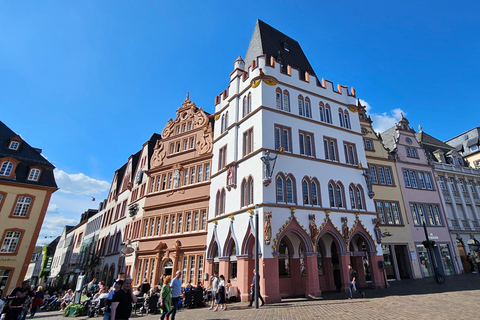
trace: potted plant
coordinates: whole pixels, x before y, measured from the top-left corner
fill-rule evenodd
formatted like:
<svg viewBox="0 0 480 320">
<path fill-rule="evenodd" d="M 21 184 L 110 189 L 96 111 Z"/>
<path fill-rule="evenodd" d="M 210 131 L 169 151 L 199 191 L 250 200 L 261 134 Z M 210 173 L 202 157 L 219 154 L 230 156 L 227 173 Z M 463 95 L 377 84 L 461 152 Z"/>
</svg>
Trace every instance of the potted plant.
<svg viewBox="0 0 480 320">
<path fill-rule="evenodd" d="M 86 308 L 85 306 L 81 304 L 71 303 L 64 309 L 63 314 L 64 312 L 64 317 L 75 317 L 82 316 L 86 315 Z"/>
</svg>

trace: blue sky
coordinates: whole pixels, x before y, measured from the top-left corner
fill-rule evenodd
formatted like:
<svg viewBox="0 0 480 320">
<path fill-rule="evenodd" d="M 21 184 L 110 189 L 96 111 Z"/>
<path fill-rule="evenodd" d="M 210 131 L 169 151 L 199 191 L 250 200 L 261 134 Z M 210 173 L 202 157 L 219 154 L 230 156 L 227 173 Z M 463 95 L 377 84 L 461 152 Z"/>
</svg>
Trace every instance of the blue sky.
<svg viewBox="0 0 480 320">
<path fill-rule="evenodd" d="M 77 223 L 80 213 L 91 207 L 96 209 L 99 200 L 104 198 L 114 173 L 155 132 L 160 133 L 190 91 L 190 99 L 208 112 L 214 112 L 214 97 L 228 86 L 229 74 L 238 55 L 244 57 L 257 19 L 261 19 L 299 42 L 318 76 L 356 89 L 357 97 L 367 102 L 375 127 L 379 130 L 390 128 L 403 112 L 416 130 L 421 123 L 424 131 L 442 140 L 446 140 L 479 124 L 478 92 L 480 87 L 480 18 L 480 3 L 476 1 L 404 1 L 400 2 L 386 1 L 244 1 L 232 4 L 228 1 L 1 1 L 0 8 L 0 98 L 1 120 L 33 146 L 43 149 L 43 154 L 57 167 L 56 176 L 60 189 L 52 198 L 40 239 L 59 234 L 63 225 Z M 95 196 L 95 200 L 77 193 Z"/>
</svg>

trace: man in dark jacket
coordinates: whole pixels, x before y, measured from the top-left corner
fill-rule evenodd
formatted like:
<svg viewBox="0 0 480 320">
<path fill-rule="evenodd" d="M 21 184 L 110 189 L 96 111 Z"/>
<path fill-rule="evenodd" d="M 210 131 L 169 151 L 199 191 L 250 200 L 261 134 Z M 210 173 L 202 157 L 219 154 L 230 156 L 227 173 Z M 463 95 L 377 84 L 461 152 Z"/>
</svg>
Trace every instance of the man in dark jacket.
<svg viewBox="0 0 480 320">
<path fill-rule="evenodd" d="M 260 280 L 260 278 L 259 274 L 257 274 L 256 275 L 255 270 L 253 270 L 254 275 L 253 280 L 251 286 L 251 297 L 250 304 L 247 306 L 252 307 L 255 297 L 255 283 Z M 260 294 L 260 285 L 259 288 L 258 297 L 262 302 L 261 306 L 265 306 L 265 302 L 263 298 Z"/>
<path fill-rule="evenodd" d="M 112 301 L 111 310 L 111 320 L 125 320 L 129 318 L 131 314 L 132 310 L 132 303 L 137 303 L 137 297 L 133 294 L 132 287 L 132 278 L 126 278 L 121 290 L 115 291 Z"/>
<path fill-rule="evenodd" d="M 25 300 L 29 297 L 34 298 L 34 293 L 30 286 L 30 280 L 26 280 L 22 282 L 22 286 L 15 288 L 12 292 L 7 298 L 12 300 L 10 306 L 10 310 L 7 312 L 5 320 L 17 320 L 22 311 Z"/>
</svg>

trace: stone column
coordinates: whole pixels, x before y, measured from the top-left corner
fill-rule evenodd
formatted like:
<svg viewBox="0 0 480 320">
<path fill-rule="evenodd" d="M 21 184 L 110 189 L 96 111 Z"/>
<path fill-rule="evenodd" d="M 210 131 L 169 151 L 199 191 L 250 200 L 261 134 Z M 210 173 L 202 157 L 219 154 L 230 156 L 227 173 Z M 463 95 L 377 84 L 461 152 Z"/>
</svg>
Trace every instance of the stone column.
<svg viewBox="0 0 480 320">
<path fill-rule="evenodd" d="M 377 255 L 375 251 L 370 253 L 370 258 L 372 275 L 372 279 L 373 287 L 377 289 L 378 288 L 384 288 L 385 286 L 385 275 L 383 270 L 379 268 L 378 261 L 383 260 L 383 256 L 379 255 Z M 387 283 L 387 287 L 389 287 L 388 281 Z"/>
<path fill-rule="evenodd" d="M 318 273 L 317 264 L 317 252 L 312 252 L 305 254 L 306 280 L 306 290 L 305 295 L 307 298 L 310 297 L 312 298 L 321 296 L 321 290 L 320 290 Z"/>
<path fill-rule="evenodd" d="M 247 256 L 237 256 L 237 284 L 240 296 L 241 301 L 250 301 L 250 286 L 251 282 L 249 281 L 251 274 L 252 276 L 253 269 L 249 268 L 249 261 L 253 260 Z"/>
<path fill-rule="evenodd" d="M 261 292 L 263 296 L 266 303 L 280 302 L 281 300 L 279 281 L 278 256 L 277 258 L 276 256 L 272 258 L 268 258 L 260 259 L 260 274 L 260 278 Z"/>
<path fill-rule="evenodd" d="M 349 285 L 350 281 L 349 280 L 349 275 L 348 264 L 350 264 L 350 252 L 346 252 L 339 254 L 340 266 L 340 270 L 342 281 L 342 286 L 341 291 L 344 292 L 349 292 Z"/>
</svg>

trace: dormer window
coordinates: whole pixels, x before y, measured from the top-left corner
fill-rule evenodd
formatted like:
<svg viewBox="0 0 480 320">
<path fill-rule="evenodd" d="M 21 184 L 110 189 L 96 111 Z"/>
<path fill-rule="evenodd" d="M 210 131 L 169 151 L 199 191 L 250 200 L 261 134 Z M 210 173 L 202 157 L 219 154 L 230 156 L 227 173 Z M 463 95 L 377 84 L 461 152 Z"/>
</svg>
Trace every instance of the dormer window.
<svg viewBox="0 0 480 320">
<path fill-rule="evenodd" d="M 0 175 L 6 176 L 10 176 L 11 172 L 13 168 L 13 162 L 9 161 L 4 161 L 6 162 L 3 162 L 0 168 Z"/>
<path fill-rule="evenodd" d="M 9 145 L 9 149 L 14 150 L 18 150 L 20 143 L 16 141 L 11 141 Z"/>
<path fill-rule="evenodd" d="M 40 169 L 31 169 L 28 177 L 28 180 L 33 181 L 38 181 L 40 173 L 41 172 Z"/>
</svg>

